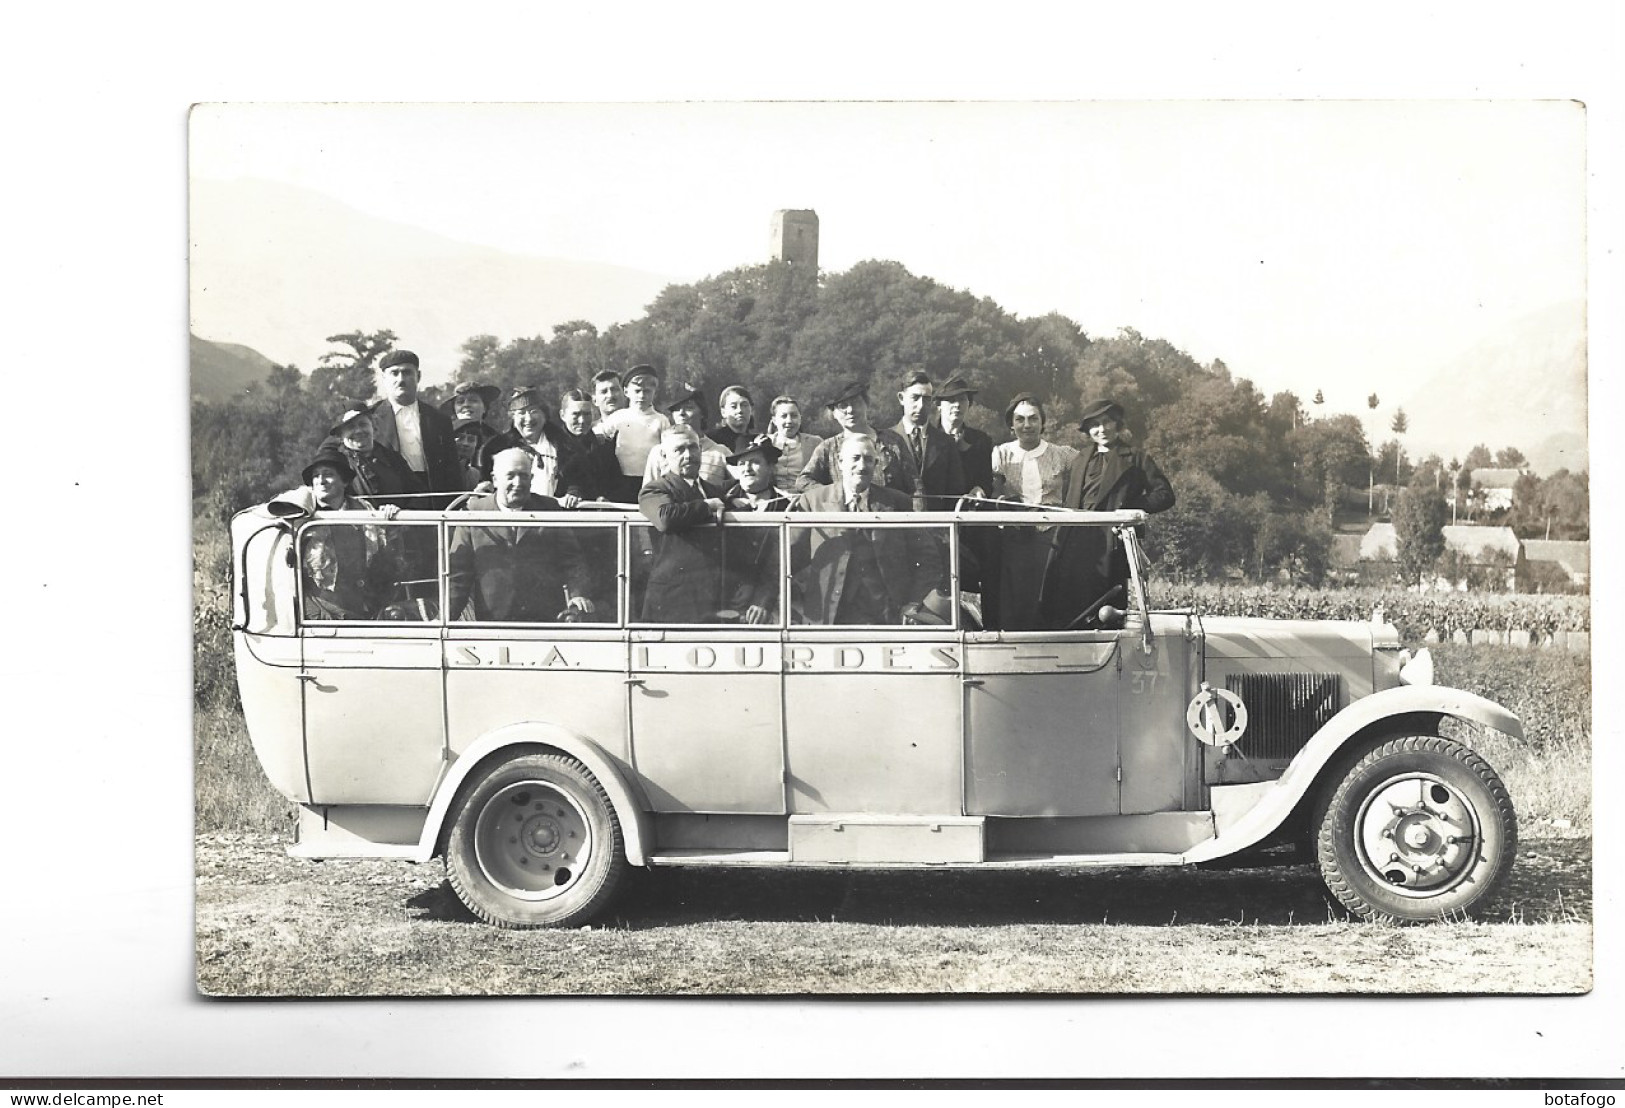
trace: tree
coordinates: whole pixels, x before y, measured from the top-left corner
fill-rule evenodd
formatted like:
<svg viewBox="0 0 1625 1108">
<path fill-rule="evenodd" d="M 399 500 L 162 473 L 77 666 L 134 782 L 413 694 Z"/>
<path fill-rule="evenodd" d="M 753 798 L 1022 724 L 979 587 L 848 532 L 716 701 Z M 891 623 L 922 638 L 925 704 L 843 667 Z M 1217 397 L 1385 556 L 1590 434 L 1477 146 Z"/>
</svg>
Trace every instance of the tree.
<svg viewBox="0 0 1625 1108">
<path fill-rule="evenodd" d="M 1394 434 L 1399 435 L 1403 435 L 1408 429 L 1408 419 L 1402 407 L 1396 410 L 1391 422 L 1391 429 Z"/>
<path fill-rule="evenodd" d="M 1322 390 L 1317 389 L 1313 398 L 1313 402 L 1317 407 L 1325 405 L 1325 399 Z"/>
<path fill-rule="evenodd" d="M 1421 584 L 1445 550 L 1443 528 L 1448 517 L 1448 509 L 1443 497 L 1425 483 L 1413 483 L 1401 492 L 1393 514 L 1400 576 L 1407 586 Z"/>
<path fill-rule="evenodd" d="M 1507 446 L 1497 451 L 1494 460 L 1494 465 L 1499 468 L 1522 469 L 1528 466 L 1529 462 L 1520 450 L 1515 447 Z"/>
<path fill-rule="evenodd" d="M 1488 468 L 1494 466 L 1494 459 L 1487 446 L 1481 443 L 1471 448 L 1463 460 L 1463 465 L 1466 471 L 1482 468 Z"/>
<path fill-rule="evenodd" d="M 328 403 L 328 407 L 340 407 L 348 402 L 370 400 L 376 393 L 375 366 L 382 355 L 392 350 L 398 338 L 393 331 L 386 329 L 368 333 L 359 330 L 328 336 L 325 341 L 347 348 L 324 353 L 319 359 L 320 365 L 311 375 L 310 386 L 314 393 Z"/>
</svg>

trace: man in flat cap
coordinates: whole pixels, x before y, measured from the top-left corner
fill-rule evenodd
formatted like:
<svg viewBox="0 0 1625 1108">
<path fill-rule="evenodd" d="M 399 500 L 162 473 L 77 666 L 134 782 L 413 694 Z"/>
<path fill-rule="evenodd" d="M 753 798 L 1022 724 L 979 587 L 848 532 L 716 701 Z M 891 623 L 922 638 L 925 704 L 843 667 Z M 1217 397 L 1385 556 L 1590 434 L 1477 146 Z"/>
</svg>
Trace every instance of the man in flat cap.
<svg viewBox="0 0 1625 1108">
<path fill-rule="evenodd" d="M 380 360 L 380 390 L 384 397 L 371 408 L 377 440 L 401 455 L 413 472 L 421 476 L 428 492 L 460 493 L 465 487 L 463 468 L 460 462 L 451 418 L 437 408 L 418 402 L 420 376 L 418 355 L 408 350 L 392 350 Z"/>
<path fill-rule="evenodd" d="M 935 388 L 930 376 L 917 368 L 905 373 L 899 382 L 898 400 L 902 408 L 902 416 L 896 426 L 880 431 L 877 442 L 907 456 L 917 479 L 913 500 L 916 510 L 952 510 L 955 501 L 969 490 L 957 447 L 935 423 Z"/>
<path fill-rule="evenodd" d="M 1170 482 L 1149 455 L 1131 444 L 1122 407 L 1107 398 L 1089 405 L 1078 427 L 1090 437 L 1094 449 L 1085 448 L 1069 463 L 1062 500 L 1066 507 L 1090 511 L 1141 510 L 1150 513 L 1164 512 L 1176 502 Z M 1056 528 L 1039 605 L 1049 627 L 1065 627 L 1097 605 L 1103 596 L 1117 606 L 1123 602 L 1115 590 L 1128 590 L 1129 574 L 1126 550 L 1113 533 L 1090 527 Z"/>
<path fill-rule="evenodd" d="M 839 484 L 841 476 L 840 458 L 843 443 L 854 438 L 864 438 L 877 455 L 871 483 L 875 486 L 889 488 L 912 497 L 917 487 L 917 475 L 906 451 L 901 451 L 895 442 L 882 442 L 869 419 L 869 395 L 867 382 L 853 380 L 839 387 L 826 404 L 826 410 L 840 429 L 838 433 L 821 441 L 808 459 L 795 483 L 795 491 L 804 493 L 819 485 Z"/>
<path fill-rule="evenodd" d="M 660 447 L 663 433 L 672 426 L 670 418 L 656 407 L 660 386 L 660 377 L 652 366 L 640 363 L 627 371 L 622 382 L 630 405 L 609 415 L 593 428 L 601 437 L 613 438 L 622 477 L 614 499 L 621 502 L 634 502 L 639 498 L 650 453 Z"/>
</svg>

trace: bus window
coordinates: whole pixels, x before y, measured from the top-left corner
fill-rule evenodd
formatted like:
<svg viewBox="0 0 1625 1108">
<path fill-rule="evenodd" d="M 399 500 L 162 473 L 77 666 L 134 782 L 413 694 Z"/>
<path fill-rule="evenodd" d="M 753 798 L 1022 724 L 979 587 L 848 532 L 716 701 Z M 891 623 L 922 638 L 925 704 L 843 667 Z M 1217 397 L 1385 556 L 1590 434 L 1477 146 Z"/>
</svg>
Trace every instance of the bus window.
<svg viewBox="0 0 1625 1108">
<path fill-rule="evenodd" d="M 789 528 L 793 623 L 801 625 L 897 625 L 915 620 L 923 604 L 937 616 L 925 622 L 942 623 L 941 604 L 931 602 L 933 597 L 949 597 L 947 527 L 886 526 L 882 527 L 811 525 L 792 524 Z"/>
<path fill-rule="evenodd" d="M 427 622 L 438 619 L 438 577 L 434 525 L 420 524 L 313 522 L 300 531 L 298 560 L 303 618 L 307 621 L 364 620 Z"/>
<path fill-rule="evenodd" d="M 454 620 L 506 623 L 616 622 L 616 531 L 613 527 L 526 523 L 482 522 L 448 527 L 448 615 Z"/>
<path fill-rule="evenodd" d="M 779 594 L 780 568 L 778 524 L 729 521 L 722 526 L 707 526 L 663 533 L 643 524 L 631 528 L 631 591 L 634 623 L 666 625 L 745 624 L 769 627 L 781 624 Z"/>
</svg>

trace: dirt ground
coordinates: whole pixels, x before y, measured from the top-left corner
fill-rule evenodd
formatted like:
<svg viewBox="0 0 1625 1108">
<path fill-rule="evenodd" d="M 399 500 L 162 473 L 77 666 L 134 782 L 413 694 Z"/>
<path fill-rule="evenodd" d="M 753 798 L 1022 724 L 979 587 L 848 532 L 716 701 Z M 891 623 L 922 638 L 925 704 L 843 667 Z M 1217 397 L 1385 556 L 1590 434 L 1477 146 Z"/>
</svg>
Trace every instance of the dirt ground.
<svg viewBox="0 0 1625 1108">
<path fill-rule="evenodd" d="M 1352 922 L 1335 908 L 1314 867 L 1277 852 L 1220 869 L 1023 872 L 638 871 L 618 902 L 596 925 L 568 931 L 506 932 L 477 922 L 457 900 L 438 861 L 424 866 L 374 861 L 296 862 L 276 835 L 223 833 L 198 836 L 196 847 L 197 980 L 202 993 L 219 996 L 918 994 L 1334 994 L 1579 993 L 1591 988 L 1591 841 L 1585 837 L 1522 842 L 1510 882 L 1475 920 L 1401 928 Z"/>
</svg>

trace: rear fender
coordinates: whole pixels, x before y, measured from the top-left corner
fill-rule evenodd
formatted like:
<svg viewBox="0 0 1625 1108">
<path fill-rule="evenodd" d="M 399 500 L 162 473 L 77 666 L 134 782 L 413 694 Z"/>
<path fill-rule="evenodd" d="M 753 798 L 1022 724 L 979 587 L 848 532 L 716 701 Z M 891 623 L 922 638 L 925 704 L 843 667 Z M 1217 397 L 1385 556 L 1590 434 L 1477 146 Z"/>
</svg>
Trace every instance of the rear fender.
<svg viewBox="0 0 1625 1108">
<path fill-rule="evenodd" d="M 1499 704 L 1470 692 L 1430 685 L 1396 687 L 1356 700 L 1328 721 L 1292 760 L 1281 778 L 1265 787 L 1241 786 L 1235 788 L 1254 790 L 1257 800 L 1215 838 L 1194 847 L 1183 856 L 1186 862 L 1201 862 L 1225 856 L 1255 845 L 1279 828 L 1317 784 L 1329 763 L 1361 736 L 1391 734 L 1399 730 L 1437 735 L 1440 721 L 1447 716 L 1485 726 L 1520 740 L 1525 737 L 1519 718 Z"/>
<path fill-rule="evenodd" d="M 652 842 L 651 820 L 637 793 L 601 747 L 590 739 L 555 725 L 538 722 L 523 722 L 504 726 L 479 738 L 458 757 L 438 785 L 420 839 L 410 860 L 425 863 L 438 853 L 442 830 L 451 814 L 451 807 L 465 781 L 483 764 L 498 755 L 526 747 L 555 751 L 578 759 L 604 787 L 621 827 L 626 857 L 632 865 L 647 865 L 645 845 Z"/>
</svg>

